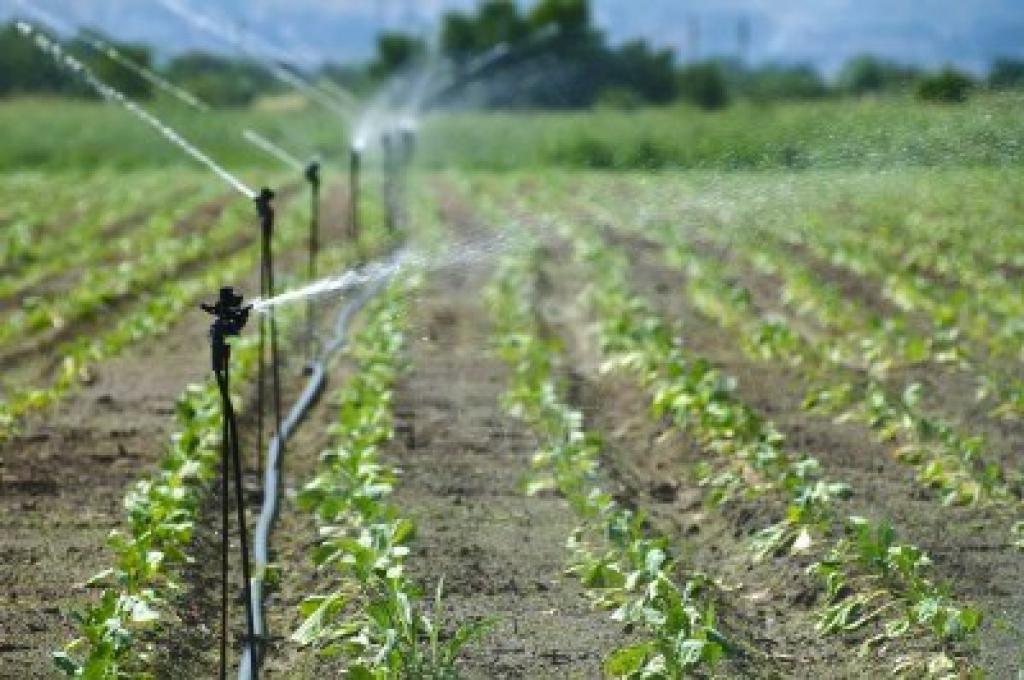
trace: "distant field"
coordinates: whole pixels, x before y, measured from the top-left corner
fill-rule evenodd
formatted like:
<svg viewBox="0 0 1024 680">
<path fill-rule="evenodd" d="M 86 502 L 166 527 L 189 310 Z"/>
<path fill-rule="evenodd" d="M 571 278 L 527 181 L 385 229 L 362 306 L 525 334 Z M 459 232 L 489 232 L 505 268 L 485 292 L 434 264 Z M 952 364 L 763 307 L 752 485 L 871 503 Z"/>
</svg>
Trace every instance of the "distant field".
<svg viewBox="0 0 1024 680">
<path fill-rule="evenodd" d="M 428 167 L 458 166 L 473 169 L 500 170 L 546 166 L 594 169 L 790 169 L 922 166 L 1004 166 L 1024 163 L 1024 118 L 1019 115 L 1024 96 L 1017 94 L 980 96 L 963 106 L 934 105 L 901 98 L 847 100 L 769 105 L 740 104 L 721 112 L 709 113 L 685 106 L 633 111 L 468 113 L 435 117 L 424 123 L 419 162 Z M 0 125 L 6 131 L 0 143 L 0 170 L 112 167 L 126 169 L 188 165 L 190 161 L 119 109 L 97 103 L 29 99 L 0 101 Z M 266 157 L 240 140 L 241 129 L 251 127 L 300 154 L 316 149 L 335 159 L 343 155 L 348 134 L 344 122 L 315 110 L 225 110 L 201 115 L 175 106 L 157 105 L 154 111 L 225 164 L 235 168 L 266 166 Z M 39 135 L 42 126 L 51 134 Z"/>
<path fill-rule="evenodd" d="M 434 165 L 453 164 L 481 169 L 504 169 L 553 165 L 570 168 L 615 169 L 739 169 L 980 165 L 1019 165 L 1024 159 L 1021 146 L 1024 130 L 1020 95 L 982 96 L 961 107 L 925 104 L 910 99 L 848 100 L 770 105 L 739 104 L 725 111 L 708 113 L 687 106 L 627 112 L 469 114 L 446 116 L 428 125 L 423 144 L 425 160 Z"/>
<path fill-rule="evenodd" d="M 96 102 L 32 98 L 0 101 L 0 126 L 5 131 L 0 144 L 0 170 L 117 168 L 122 170 L 162 167 L 195 166 L 187 157 L 121 108 Z M 248 126 L 299 154 L 311 153 L 316 150 L 335 155 L 347 147 L 345 126 L 317 111 L 226 110 L 203 114 L 172 105 L 156 105 L 148 108 L 222 164 L 234 168 L 268 166 L 267 156 L 242 140 L 242 131 Z"/>
</svg>

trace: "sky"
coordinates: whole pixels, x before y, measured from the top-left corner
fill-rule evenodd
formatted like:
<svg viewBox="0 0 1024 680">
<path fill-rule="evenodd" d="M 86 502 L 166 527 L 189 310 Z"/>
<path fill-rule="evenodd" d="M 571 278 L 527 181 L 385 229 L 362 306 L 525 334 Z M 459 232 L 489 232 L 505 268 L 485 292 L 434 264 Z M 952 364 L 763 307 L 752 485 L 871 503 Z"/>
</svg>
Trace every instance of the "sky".
<svg viewBox="0 0 1024 680">
<path fill-rule="evenodd" d="M 996 56 L 1024 57 L 1024 0 L 593 0 L 596 21 L 616 43 L 642 36 L 656 45 L 675 48 L 681 60 L 699 57 L 736 55 L 741 51 L 738 36 L 741 21 L 750 26 L 750 43 L 744 54 L 751 62 L 811 63 L 831 75 L 852 55 L 869 52 L 900 61 L 932 67 L 950 63 L 981 73 Z M 382 28 L 400 28 L 428 35 L 445 9 L 473 7 L 473 0 L 170 0 L 187 4 L 215 18 L 220 26 L 242 26 L 256 43 L 257 36 L 311 62 L 324 60 L 353 61 L 366 59 L 372 52 L 375 34 Z M 155 43 L 165 55 L 193 48 L 215 49 L 225 45 L 176 18 L 155 0 L 31 0 L 43 8 L 73 22 L 91 25 L 118 37 Z M 0 16 L 10 16 L 18 0 L 0 0 Z"/>
</svg>

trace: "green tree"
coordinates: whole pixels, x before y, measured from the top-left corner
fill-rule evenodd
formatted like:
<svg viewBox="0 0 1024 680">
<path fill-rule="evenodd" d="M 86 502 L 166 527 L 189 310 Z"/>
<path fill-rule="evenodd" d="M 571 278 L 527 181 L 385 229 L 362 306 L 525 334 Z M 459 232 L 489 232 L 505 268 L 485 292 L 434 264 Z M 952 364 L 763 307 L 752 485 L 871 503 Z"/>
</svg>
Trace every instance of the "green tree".
<svg viewBox="0 0 1024 680">
<path fill-rule="evenodd" d="M 645 40 L 635 40 L 625 44 L 611 55 L 610 62 L 613 71 L 610 75 L 614 85 L 623 88 L 627 88 L 635 92 L 648 102 L 658 104 L 665 104 L 675 99 L 678 93 L 675 66 L 675 54 L 670 50 L 652 50 Z"/>
<path fill-rule="evenodd" d="M 1020 59 L 1000 58 L 993 62 L 988 78 L 988 83 L 991 88 L 999 90 L 1024 87 L 1024 60 Z"/>
<path fill-rule="evenodd" d="M 372 77 L 379 79 L 385 78 L 409 66 L 426 53 L 426 45 L 421 39 L 397 32 L 387 32 L 379 35 L 377 39 L 377 55 L 375 61 L 369 66 L 369 72 Z"/>
<path fill-rule="evenodd" d="M 810 65 L 770 65 L 747 72 L 742 80 L 742 92 L 753 100 L 763 102 L 783 100 L 802 100 L 823 98 L 829 94 L 828 88 L 820 74 Z"/>
<path fill-rule="evenodd" d="M 446 12 L 442 18 L 440 43 L 442 51 L 450 57 L 461 60 L 468 58 L 478 51 L 477 37 L 473 18 L 460 12 Z"/>
<path fill-rule="evenodd" d="M 127 60 L 147 69 L 152 69 L 152 52 L 149 47 L 141 44 L 118 43 L 94 31 L 85 29 L 80 36 L 68 43 L 68 50 L 77 57 L 99 78 L 132 99 L 141 100 L 150 98 L 154 92 L 151 83 L 141 76 L 92 47 L 91 37 L 96 37 L 111 46 Z"/>
<path fill-rule="evenodd" d="M 0 27 L 0 94 L 5 95 L 35 92 L 65 92 L 73 87 L 73 79 L 54 62 L 52 58 L 42 53 L 31 40 L 20 33 L 12 22 Z"/>
<path fill-rule="evenodd" d="M 210 104 L 220 106 L 244 106 L 254 101 L 259 95 L 281 90 L 276 81 L 263 67 L 253 62 L 238 60 L 202 52 L 190 52 L 174 58 L 168 65 L 166 73 L 170 79 Z"/>
<path fill-rule="evenodd" d="M 969 76 L 947 65 L 942 71 L 924 78 L 918 85 L 917 94 L 918 98 L 925 101 L 944 103 L 962 103 L 966 101 L 973 82 Z"/>
<path fill-rule="evenodd" d="M 860 95 L 907 87 L 921 75 L 914 67 L 900 65 L 893 62 L 884 60 L 872 55 L 858 55 L 847 61 L 839 73 L 838 84 L 841 90 L 853 94 Z"/>
<path fill-rule="evenodd" d="M 478 50 L 485 50 L 502 43 L 506 43 L 512 45 L 521 41 L 531 32 L 531 28 L 526 19 L 521 16 L 515 2 L 511 0 L 488 0 L 479 7 L 476 23 L 476 41 Z"/>
<path fill-rule="evenodd" d="M 589 32 L 591 28 L 591 14 L 588 0 L 540 0 L 529 13 L 529 23 L 536 30 L 552 25 L 558 26 L 562 34 L 568 36 Z"/>
<path fill-rule="evenodd" d="M 729 90 L 722 67 L 716 62 L 709 61 L 686 66 L 680 72 L 678 78 L 678 87 L 681 98 L 702 108 L 710 110 L 723 108 L 729 104 L 730 98 Z"/>
</svg>

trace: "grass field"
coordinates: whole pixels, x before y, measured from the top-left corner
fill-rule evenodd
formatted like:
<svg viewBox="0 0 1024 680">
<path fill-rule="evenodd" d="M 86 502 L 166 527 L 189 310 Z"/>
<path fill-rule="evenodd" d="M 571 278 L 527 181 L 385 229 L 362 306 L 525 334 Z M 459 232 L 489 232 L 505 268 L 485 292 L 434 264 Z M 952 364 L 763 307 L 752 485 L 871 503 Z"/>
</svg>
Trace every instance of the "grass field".
<svg viewBox="0 0 1024 680">
<path fill-rule="evenodd" d="M 403 207 L 407 247 L 429 250 L 504 235 L 488 256 L 450 268 L 405 268 L 359 316 L 347 349 L 331 366 L 328 390 L 288 445 L 285 493 L 267 576 L 265 677 L 435 677 L 1014 678 L 1024 666 L 1024 597 L 1017 585 L 1024 562 L 1024 372 L 1024 180 L 1018 95 L 1000 95 L 948 108 L 894 99 L 735 107 L 715 115 L 684 108 L 632 112 L 457 114 L 426 121 Z M 208 373 L 207 318 L 195 308 L 225 283 L 257 291 L 259 236 L 253 208 L 117 110 L 92 104 L 34 100 L 0 102 L 0 253 L 0 360 L 6 369 L 0 387 L 0 556 L 0 677 L 46 677 L 58 667 L 84 677 L 208 677 L 217 664 L 220 410 Z M 283 287 L 305 282 L 307 201 L 302 182 L 245 147 L 239 131 L 248 125 L 296 149 L 321 148 L 326 156 L 321 273 L 333 274 L 396 245 L 383 226 L 382 175 L 368 162 L 361 244 L 350 243 L 344 126 L 313 112 L 263 110 L 194 115 L 168 110 L 169 120 L 251 184 L 279 189 L 277 247 Z M 249 332 L 234 356 L 251 519 L 261 503 L 255 466 L 255 344 Z M 285 335 L 284 394 L 289 405 L 304 387 L 303 304 L 280 308 Z M 344 297 L 320 301 L 316 325 L 325 336 Z M 232 600 L 233 656 L 245 627 L 240 602 Z"/>
</svg>

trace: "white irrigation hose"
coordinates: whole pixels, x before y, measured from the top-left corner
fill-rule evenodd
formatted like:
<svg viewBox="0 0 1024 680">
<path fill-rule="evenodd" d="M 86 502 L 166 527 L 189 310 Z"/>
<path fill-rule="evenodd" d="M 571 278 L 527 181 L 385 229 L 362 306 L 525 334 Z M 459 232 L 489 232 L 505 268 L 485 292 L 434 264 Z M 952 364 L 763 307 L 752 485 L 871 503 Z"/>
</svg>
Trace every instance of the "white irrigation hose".
<svg viewBox="0 0 1024 680">
<path fill-rule="evenodd" d="M 246 642 L 240 662 L 238 680 L 251 680 L 262 663 L 258 649 L 267 636 L 266 626 L 263 614 L 263 589 L 265 573 L 269 562 L 269 540 L 278 516 L 281 481 L 281 437 L 286 442 L 299 426 L 322 392 L 326 382 L 327 366 L 331 360 L 348 342 L 351 319 L 389 283 L 390 274 L 361 288 L 355 297 L 342 308 L 335 323 L 334 335 L 321 354 L 310 366 L 312 373 L 305 389 L 281 426 L 281 431 L 269 443 L 265 468 L 264 481 L 265 497 L 254 535 L 254 547 L 253 574 L 251 587 L 254 624 L 254 639 Z"/>
</svg>

